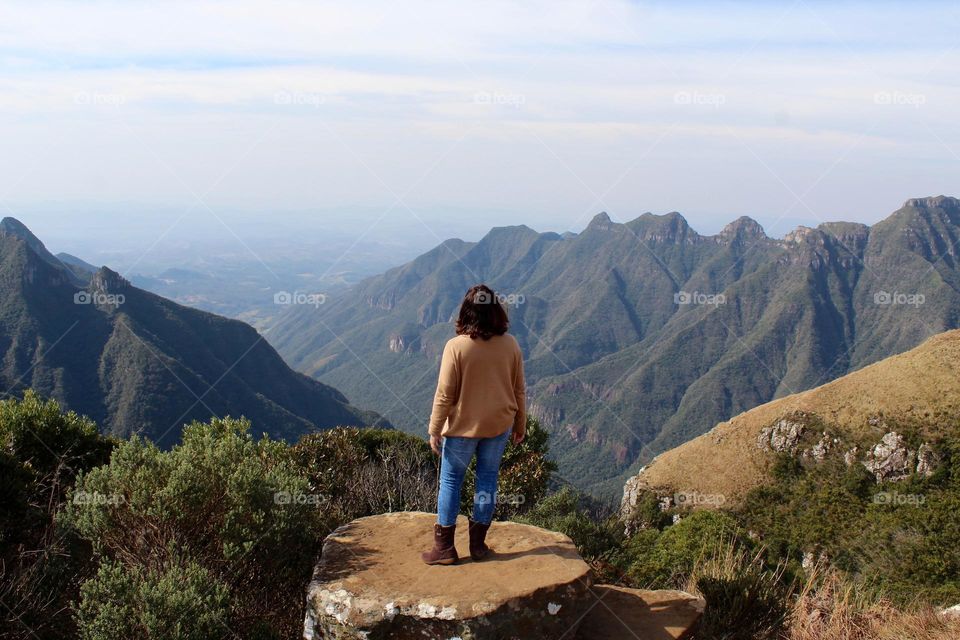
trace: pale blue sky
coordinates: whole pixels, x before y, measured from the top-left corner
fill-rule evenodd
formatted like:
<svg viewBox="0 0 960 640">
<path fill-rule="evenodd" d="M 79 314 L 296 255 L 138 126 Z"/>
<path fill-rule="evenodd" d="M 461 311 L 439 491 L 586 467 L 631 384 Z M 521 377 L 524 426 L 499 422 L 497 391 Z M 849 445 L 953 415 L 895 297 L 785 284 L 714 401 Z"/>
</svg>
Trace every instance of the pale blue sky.
<svg viewBox="0 0 960 640">
<path fill-rule="evenodd" d="M 600 209 L 620 220 L 678 209 L 700 232 L 711 233 L 739 215 L 753 215 L 775 236 L 797 225 L 839 219 L 875 222 L 910 197 L 960 193 L 960 52 L 958 3 L 830 3 L 813 1 L 728 3 L 538 2 L 141 3 L 123 2 L 7 2 L 0 5 L 0 207 L 42 233 L 67 233 L 63 220 L 100 211 L 118 232 L 214 233 L 241 213 L 314 215 L 316 224 L 392 233 L 396 228 L 410 228 L 428 243 L 454 234 L 472 238 L 491 225 L 524 223 L 539 229 L 578 230 Z"/>
</svg>

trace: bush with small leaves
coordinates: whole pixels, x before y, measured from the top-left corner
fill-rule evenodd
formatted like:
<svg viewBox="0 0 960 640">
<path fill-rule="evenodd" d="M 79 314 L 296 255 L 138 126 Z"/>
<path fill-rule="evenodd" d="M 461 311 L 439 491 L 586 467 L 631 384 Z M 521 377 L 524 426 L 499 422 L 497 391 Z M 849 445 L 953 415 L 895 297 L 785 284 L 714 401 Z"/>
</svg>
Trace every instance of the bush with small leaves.
<svg viewBox="0 0 960 640">
<path fill-rule="evenodd" d="M 216 584 L 229 585 L 231 626 L 237 637 L 254 637 L 253 629 L 268 627 L 281 637 L 291 637 L 302 623 L 302 611 L 297 607 L 319 543 L 319 497 L 311 493 L 306 479 L 294 465 L 286 444 L 265 438 L 253 439 L 248 421 L 225 418 L 185 426 L 181 443 L 167 452 L 138 439 L 123 442 L 112 454 L 109 464 L 91 470 L 78 480 L 73 499 L 61 514 L 61 521 L 91 542 L 103 561 L 122 567 L 125 575 L 142 577 L 145 593 L 161 586 L 148 583 L 163 577 L 156 567 L 199 567 Z M 79 607 L 88 613 L 79 619 L 84 630 L 96 625 L 99 612 L 110 612 L 109 608 L 93 607 L 82 598 Z M 130 623 L 146 627 L 150 621 L 140 618 Z M 194 614 L 201 613 L 199 601 Z"/>
<path fill-rule="evenodd" d="M 28 389 L 23 398 L 0 401 L 0 511 L 0 599 L 5 605 L 0 611 L 0 638 L 57 638 L 70 634 L 72 628 L 68 602 L 76 597 L 79 581 L 92 570 L 89 546 L 55 526 L 55 517 L 77 475 L 107 460 L 114 442 L 99 435 L 94 422 L 73 412 L 63 412 L 57 402 L 43 400 Z"/>
<path fill-rule="evenodd" d="M 216 640 L 234 637 L 230 589 L 207 570 L 193 561 L 181 566 L 177 565 L 154 567 L 128 566 L 119 562 L 105 561 L 94 577 L 83 584 L 77 619 L 82 640 L 115 640 L 123 638 L 137 638 L 143 640 Z"/>
<path fill-rule="evenodd" d="M 731 539 L 736 546 L 751 547 L 752 543 L 742 534 L 735 519 L 724 512 L 703 510 L 694 512 L 660 532 L 654 529 L 642 530 L 627 541 L 625 550 L 633 559 L 629 569 L 630 576 L 634 583 L 647 588 L 681 588 L 700 559 L 716 555 Z"/>
</svg>

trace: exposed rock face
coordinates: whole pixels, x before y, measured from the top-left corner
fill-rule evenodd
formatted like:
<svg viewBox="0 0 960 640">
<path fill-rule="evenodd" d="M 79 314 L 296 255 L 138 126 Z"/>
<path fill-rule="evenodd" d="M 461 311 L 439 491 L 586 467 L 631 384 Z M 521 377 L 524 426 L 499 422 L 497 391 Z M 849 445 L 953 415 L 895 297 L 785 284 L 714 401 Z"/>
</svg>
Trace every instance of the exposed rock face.
<svg viewBox="0 0 960 640">
<path fill-rule="evenodd" d="M 938 467 L 940 462 L 939 458 L 933 448 L 929 444 L 925 443 L 919 447 L 917 455 L 918 460 L 916 470 L 917 474 L 926 477 L 932 476 Z"/>
<path fill-rule="evenodd" d="M 620 518 L 623 520 L 630 518 L 638 500 L 642 486 L 640 482 L 640 475 L 643 471 L 642 467 L 637 475 L 631 477 L 625 482 L 620 507 Z"/>
<path fill-rule="evenodd" d="M 829 564 L 829 559 L 825 552 L 821 551 L 818 555 L 812 551 L 808 551 L 803 553 L 801 565 L 802 569 L 808 574 L 812 573 L 818 568 L 822 569 Z"/>
<path fill-rule="evenodd" d="M 410 512 L 386 514 L 358 519 L 336 530 L 327 538 L 308 591 L 304 639 L 422 640 L 460 638 L 464 640 L 501 639 L 572 638 L 586 609 L 597 600 L 590 594 L 592 575 L 589 566 L 583 562 L 570 539 L 561 534 L 512 522 L 494 523 L 487 538 L 496 555 L 478 564 L 469 560 L 466 519 L 459 523 L 456 543 L 463 559 L 455 566 L 425 566 L 418 555 L 432 543 L 433 514 Z"/>
<path fill-rule="evenodd" d="M 939 613 L 941 617 L 952 620 L 960 620 L 960 603 L 951 607 L 943 609 Z"/>
<path fill-rule="evenodd" d="M 856 463 L 859 452 L 859 448 L 855 446 L 844 453 L 844 460 L 845 464 L 849 467 Z"/>
<path fill-rule="evenodd" d="M 779 452 L 793 452 L 804 432 L 804 426 L 801 422 L 787 418 L 782 418 L 773 425 L 762 429 L 757 439 L 757 447 L 763 450 Z"/>
<path fill-rule="evenodd" d="M 835 438 L 831 438 L 827 432 L 824 432 L 820 441 L 811 448 L 810 455 L 816 462 L 823 462 L 834 445 L 839 444 L 839 440 Z"/>
<path fill-rule="evenodd" d="M 913 451 L 908 449 L 902 436 L 895 432 L 889 432 L 883 436 L 882 441 L 869 450 L 863 463 L 867 470 L 874 474 L 877 482 L 892 481 L 899 480 L 907 477 L 914 471 L 916 456 Z"/>
</svg>

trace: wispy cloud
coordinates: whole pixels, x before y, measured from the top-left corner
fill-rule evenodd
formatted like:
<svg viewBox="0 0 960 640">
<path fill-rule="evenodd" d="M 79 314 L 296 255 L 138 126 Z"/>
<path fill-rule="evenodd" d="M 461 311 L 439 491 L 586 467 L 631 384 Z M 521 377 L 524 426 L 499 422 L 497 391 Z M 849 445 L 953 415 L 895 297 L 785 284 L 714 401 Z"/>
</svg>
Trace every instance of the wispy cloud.
<svg viewBox="0 0 960 640">
<path fill-rule="evenodd" d="M 270 130 L 259 148 L 208 197 L 231 207 L 378 207 L 457 143 L 457 148 L 408 198 L 411 206 L 434 210 L 455 206 L 502 212 L 496 223 L 521 220 L 560 229 L 576 223 L 595 192 L 603 192 L 657 137 L 671 133 L 610 192 L 605 205 L 614 217 L 627 218 L 646 210 L 682 209 L 707 232 L 738 213 L 775 217 L 795 200 L 782 181 L 800 193 L 830 167 L 806 200 L 822 216 L 875 220 L 908 196 L 960 191 L 954 151 L 960 150 L 957 29 L 960 13 L 953 3 L 683 3 L 578 2 L 404 3 L 200 2 L 144 3 L 128 2 L 13 2 L 0 8 L 0 139 L 0 196 L 11 202 L 174 202 L 188 194 L 158 167 L 157 157 L 202 190 L 247 140 Z"/>
</svg>

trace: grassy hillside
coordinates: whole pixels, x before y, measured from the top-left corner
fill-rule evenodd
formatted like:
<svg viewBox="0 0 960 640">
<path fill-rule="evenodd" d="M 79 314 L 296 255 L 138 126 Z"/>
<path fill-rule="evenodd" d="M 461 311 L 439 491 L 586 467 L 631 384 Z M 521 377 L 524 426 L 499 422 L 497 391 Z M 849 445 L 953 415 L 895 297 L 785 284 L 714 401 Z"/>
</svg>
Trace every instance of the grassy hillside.
<svg viewBox="0 0 960 640">
<path fill-rule="evenodd" d="M 777 456 L 758 447 L 760 431 L 787 416 L 809 413 L 828 424 L 850 446 L 875 444 L 898 423 L 910 424 L 920 439 L 940 437 L 944 422 L 960 415 L 960 331 L 953 330 L 934 336 L 908 352 L 888 358 L 814 389 L 769 402 L 719 424 L 706 434 L 660 455 L 637 476 L 639 485 L 667 493 L 691 491 L 707 494 L 722 494 L 731 502 L 740 502 L 749 491 L 771 480 Z"/>
</svg>

